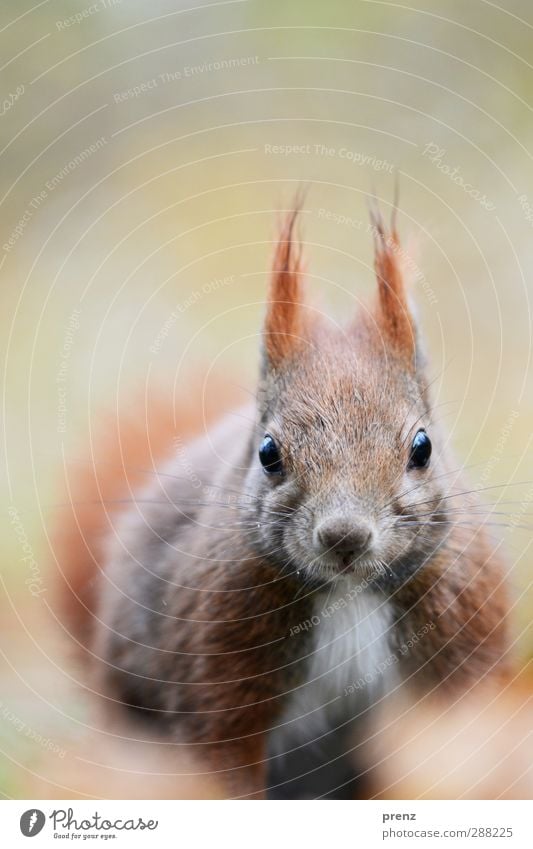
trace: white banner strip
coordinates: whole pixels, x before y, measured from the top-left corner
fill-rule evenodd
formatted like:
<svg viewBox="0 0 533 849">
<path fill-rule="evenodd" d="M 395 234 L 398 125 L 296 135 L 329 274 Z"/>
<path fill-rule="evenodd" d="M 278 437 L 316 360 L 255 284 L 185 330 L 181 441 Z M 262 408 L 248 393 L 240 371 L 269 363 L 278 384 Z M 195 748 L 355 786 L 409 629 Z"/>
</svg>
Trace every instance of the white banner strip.
<svg viewBox="0 0 533 849">
<path fill-rule="evenodd" d="M 332 801 L 266 801 L 56 801 L 0 801 L 2 845 L 8 847 L 56 847 L 67 841 L 85 845 L 132 847 L 171 847 L 230 849 L 283 849 L 290 846 L 307 847 L 331 847 L 335 845 L 368 849 L 375 847 L 455 847 L 515 847 L 525 849 L 533 845 L 529 820 L 530 802 L 522 801 Z"/>
</svg>

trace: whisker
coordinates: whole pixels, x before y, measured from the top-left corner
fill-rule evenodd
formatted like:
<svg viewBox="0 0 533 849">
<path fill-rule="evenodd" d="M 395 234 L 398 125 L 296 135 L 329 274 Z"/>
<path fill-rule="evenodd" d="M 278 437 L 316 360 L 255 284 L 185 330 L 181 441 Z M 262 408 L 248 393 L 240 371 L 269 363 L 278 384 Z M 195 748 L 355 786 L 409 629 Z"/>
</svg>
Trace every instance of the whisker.
<svg viewBox="0 0 533 849">
<path fill-rule="evenodd" d="M 166 478 L 184 483 L 190 483 L 190 477 L 176 475 L 169 472 L 163 472 L 157 469 L 148 469 L 127 465 L 116 464 L 113 466 L 104 462 L 97 463 L 79 458 L 75 458 L 73 462 L 84 464 L 89 464 L 93 467 L 96 465 L 106 465 L 107 468 L 118 468 L 124 471 L 128 471 L 143 474 L 152 475 L 159 478 Z M 227 493 L 250 498 L 256 501 L 263 501 L 263 496 L 243 490 L 232 489 L 216 483 L 206 482 L 201 488 L 216 489 L 223 493 Z M 292 512 L 296 509 L 289 505 L 281 504 L 279 506 L 283 507 Z M 201 471 L 199 468 L 195 471 Z M 208 472 L 212 470 L 204 470 Z"/>
<path fill-rule="evenodd" d="M 413 513 L 412 515 L 417 518 L 424 517 L 430 517 L 436 515 L 440 516 L 465 514 L 479 516 L 479 517 L 498 515 L 511 517 L 514 515 L 512 512 L 504 510 L 501 511 L 483 508 L 481 504 L 479 508 L 476 506 L 472 508 L 466 507 L 454 507 L 441 510 L 437 507 L 434 511 L 430 511 L 421 513 Z M 521 516 L 532 516 L 532 513 L 521 512 Z M 405 518 L 409 518 L 409 514 L 405 514 Z M 519 504 L 522 502 L 510 502 Z"/>
<path fill-rule="evenodd" d="M 406 527 L 426 527 L 436 525 L 444 525 L 448 527 L 460 526 L 476 528 L 480 530 L 487 527 L 494 527 L 507 528 L 516 527 L 528 530 L 533 530 L 533 525 L 519 524 L 512 522 L 487 522 L 489 521 L 478 522 L 466 520 L 452 520 L 448 521 L 430 520 L 423 522 L 408 521 L 399 523 Z"/>
<path fill-rule="evenodd" d="M 230 411 L 228 415 L 232 416 L 234 418 L 242 419 L 255 428 L 260 434 L 264 435 L 264 428 L 261 423 L 241 413 L 234 411 Z"/>
<path fill-rule="evenodd" d="M 444 371 L 444 366 L 443 369 L 420 390 L 418 398 L 411 405 L 408 410 L 407 414 L 403 423 L 400 429 L 400 433 L 402 432 L 406 424 L 412 409 L 419 403 L 425 403 L 424 394 L 437 379 L 442 375 Z M 431 414 L 431 410 L 426 410 L 426 414 L 429 416 Z"/>
<path fill-rule="evenodd" d="M 239 504 L 230 504 L 222 502 L 181 499 L 177 501 L 169 499 L 148 499 L 133 498 L 129 499 L 97 499 L 93 500 L 64 502 L 53 506 L 60 508 L 71 506 L 129 504 L 141 504 L 168 505 L 178 507 L 183 506 L 194 507 L 213 506 L 219 508 L 234 510 L 242 510 L 246 509 L 251 505 Z M 276 515 L 282 517 L 287 518 L 292 514 L 273 510 L 266 508 L 267 515 Z"/>
<path fill-rule="evenodd" d="M 389 506 L 395 501 L 400 498 L 406 497 L 426 485 L 428 484 L 425 480 L 415 486 L 396 495 L 389 501 L 384 504 L 379 508 L 381 512 Z M 481 462 L 473 464 L 455 469 L 442 473 L 433 477 L 432 482 L 454 474 L 458 475 L 465 471 L 485 464 L 485 460 Z"/>
<path fill-rule="evenodd" d="M 452 404 L 456 404 L 459 402 L 449 400 L 451 401 L 445 401 L 438 404 L 431 408 L 431 410 L 425 410 L 421 414 L 409 428 L 406 435 L 402 441 L 401 446 L 403 448 L 405 447 L 406 443 L 413 431 L 416 426 L 422 418 L 427 417 L 434 424 L 433 412 L 445 406 Z"/>
<path fill-rule="evenodd" d="M 512 482 L 485 487 L 476 489 L 460 491 L 456 493 L 451 493 L 443 496 L 439 496 L 422 501 L 414 502 L 409 506 L 413 507 L 424 504 L 434 502 L 438 500 L 442 500 L 475 494 L 495 489 L 500 489 L 511 486 L 524 486 L 533 484 L 533 481 L 523 481 L 519 482 Z"/>
</svg>

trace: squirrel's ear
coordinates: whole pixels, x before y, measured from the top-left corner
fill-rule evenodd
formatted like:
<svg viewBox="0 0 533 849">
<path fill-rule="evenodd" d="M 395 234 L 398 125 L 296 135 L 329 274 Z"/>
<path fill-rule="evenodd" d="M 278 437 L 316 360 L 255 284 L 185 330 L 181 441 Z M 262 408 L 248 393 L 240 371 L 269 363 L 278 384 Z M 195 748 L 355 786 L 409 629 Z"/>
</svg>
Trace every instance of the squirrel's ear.
<svg viewBox="0 0 533 849">
<path fill-rule="evenodd" d="M 268 362 L 271 367 L 276 368 L 299 347 L 305 332 L 305 319 L 302 304 L 302 267 L 300 246 L 294 244 L 293 237 L 294 229 L 298 213 L 297 208 L 287 216 L 282 226 L 274 257 L 264 333 L 265 350 Z"/>
<path fill-rule="evenodd" d="M 385 340 L 405 361 L 414 370 L 416 366 L 416 327 L 408 303 L 406 288 L 402 271 L 402 253 L 395 226 L 388 232 L 379 213 L 373 213 L 372 218 L 372 228 L 374 236 L 375 258 L 375 268 L 378 286 L 378 295 L 376 315 L 379 328 Z"/>
</svg>

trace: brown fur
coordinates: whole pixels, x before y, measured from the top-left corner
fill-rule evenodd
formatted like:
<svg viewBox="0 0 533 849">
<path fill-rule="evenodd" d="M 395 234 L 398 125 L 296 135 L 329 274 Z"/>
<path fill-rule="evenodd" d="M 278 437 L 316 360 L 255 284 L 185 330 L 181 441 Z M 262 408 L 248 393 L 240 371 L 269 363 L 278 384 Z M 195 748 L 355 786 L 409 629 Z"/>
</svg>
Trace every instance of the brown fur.
<svg viewBox="0 0 533 849">
<path fill-rule="evenodd" d="M 533 777 L 531 773 L 533 742 L 531 738 L 532 702 L 530 677 L 503 687 L 484 687 L 481 693 L 476 687 L 446 701 L 435 696 L 416 703 L 408 699 L 398 699 L 384 707 L 379 723 L 379 729 L 371 743 L 373 763 L 377 764 L 373 777 L 377 797 L 388 799 L 531 799 L 533 794 Z"/>
<path fill-rule="evenodd" d="M 108 710 L 134 712 L 168 738 L 191 745 L 218 779 L 224 778 L 228 795 L 256 797 L 266 788 L 267 745 L 294 693 L 313 693 L 308 671 L 321 625 L 312 633 L 300 627 L 334 588 L 366 580 L 393 613 L 389 649 L 393 652 L 429 621 L 432 631 L 399 658 L 402 678 L 414 691 L 452 693 L 501 671 L 506 648 L 504 565 L 482 526 L 460 523 L 461 508 L 471 522 L 470 501 L 453 488 L 462 485 L 443 446 L 446 441 L 431 417 L 426 378 L 415 358 L 414 328 L 401 273 L 397 238 L 378 223 L 376 260 L 378 301 L 373 318 L 362 316 L 342 334 L 303 317 L 300 256 L 293 248 L 294 213 L 284 225 L 277 250 L 265 328 L 265 357 L 256 408 L 225 419 L 205 437 L 188 444 L 186 457 L 174 457 L 113 529 L 104 549 L 85 554 L 86 541 L 105 525 L 84 523 L 71 552 L 76 597 L 95 610 L 97 624 L 88 640 L 95 680 Z M 341 559 L 334 551 L 317 549 L 316 529 L 333 515 L 356 525 L 363 520 L 374 529 L 372 554 Z M 409 444 L 420 426 L 429 427 L 436 447 L 428 470 L 408 470 Z M 285 475 L 265 476 L 257 458 L 257 446 L 265 431 L 277 439 Z M 90 600 L 83 593 L 91 567 L 99 569 Z M 329 731 L 357 717 L 333 716 Z M 189 473 L 195 468 L 203 484 L 198 490 Z M 446 509 L 453 497 L 453 514 Z"/>
<path fill-rule="evenodd" d="M 97 576 L 101 567 L 106 540 L 114 531 L 115 520 L 126 510 L 126 503 L 140 487 L 149 482 L 159 464 L 172 453 L 175 437 L 186 440 L 199 433 L 230 406 L 235 393 L 234 388 L 219 375 L 211 388 L 207 404 L 194 387 L 200 384 L 191 382 L 186 391 L 188 404 L 176 410 L 173 400 L 153 391 L 148 398 L 139 398 L 129 409 L 110 414 L 97 426 L 90 458 L 81 462 L 71 462 L 64 470 L 64 506 L 52 532 L 58 611 L 75 638 L 84 642 L 89 639 L 96 600 L 95 596 Z"/>
<path fill-rule="evenodd" d="M 287 217 L 282 229 L 275 253 L 269 295 L 269 301 L 265 324 L 265 346 L 270 365 L 275 368 L 280 367 L 284 359 L 294 354 L 301 345 L 306 332 L 307 321 L 302 305 L 303 297 L 302 277 L 303 273 L 300 250 L 294 243 L 294 231 L 297 215 L 297 209 Z"/>
<path fill-rule="evenodd" d="M 375 245 L 375 267 L 378 286 L 377 319 L 385 338 L 402 357 L 411 369 L 415 366 L 415 334 L 413 322 L 408 306 L 400 259 L 400 244 L 396 230 L 387 231 L 379 214 L 374 214 L 373 219 L 373 229 Z"/>
</svg>

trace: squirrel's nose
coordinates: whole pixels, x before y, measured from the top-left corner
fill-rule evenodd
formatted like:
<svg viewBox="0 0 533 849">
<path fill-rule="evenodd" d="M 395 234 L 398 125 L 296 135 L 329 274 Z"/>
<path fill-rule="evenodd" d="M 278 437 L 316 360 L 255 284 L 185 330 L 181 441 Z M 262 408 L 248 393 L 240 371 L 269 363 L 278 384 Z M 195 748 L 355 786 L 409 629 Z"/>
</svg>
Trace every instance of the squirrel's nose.
<svg viewBox="0 0 533 849">
<path fill-rule="evenodd" d="M 322 520 L 315 530 L 315 546 L 322 553 L 329 553 L 341 555 L 345 557 L 349 556 L 356 557 L 368 551 L 371 546 L 373 538 L 373 531 L 368 521 L 361 517 L 333 516 Z"/>
</svg>

